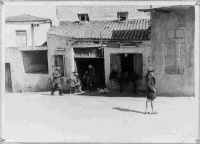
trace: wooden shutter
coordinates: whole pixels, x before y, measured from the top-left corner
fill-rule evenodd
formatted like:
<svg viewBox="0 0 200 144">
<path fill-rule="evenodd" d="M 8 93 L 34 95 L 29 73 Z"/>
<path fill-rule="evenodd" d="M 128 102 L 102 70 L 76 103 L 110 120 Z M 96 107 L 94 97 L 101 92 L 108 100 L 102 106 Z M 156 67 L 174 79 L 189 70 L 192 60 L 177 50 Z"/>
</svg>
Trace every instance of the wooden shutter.
<svg viewBox="0 0 200 144">
<path fill-rule="evenodd" d="M 168 39 L 167 41 L 166 39 L 165 46 L 166 53 L 165 56 L 165 72 L 168 74 L 183 74 L 184 70 L 185 56 L 185 48 L 184 39 Z"/>
<path fill-rule="evenodd" d="M 177 56 L 176 43 L 174 39 L 167 39 L 165 42 L 165 53 L 166 51 L 165 58 L 165 71 L 168 75 L 169 74 L 177 73 L 178 69 L 177 68 L 177 58 L 178 58 Z"/>
<path fill-rule="evenodd" d="M 110 54 L 110 71 L 112 71 L 112 69 L 116 66 L 117 66 L 117 70 L 120 74 L 121 70 L 121 59 L 119 54 Z"/>
<path fill-rule="evenodd" d="M 27 37 L 26 39 L 27 35 L 26 37 L 26 31 L 16 31 L 16 45 L 19 46 L 27 46 Z"/>
<path fill-rule="evenodd" d="M 179 57 L 178 62 L 178 72 L 179 74 L 183 74 L 184 72 L 184 68 L 185 62 L 186 52 L 184 39 L 177 39 L 176 42 L 177 49 Z"/>
</svg>

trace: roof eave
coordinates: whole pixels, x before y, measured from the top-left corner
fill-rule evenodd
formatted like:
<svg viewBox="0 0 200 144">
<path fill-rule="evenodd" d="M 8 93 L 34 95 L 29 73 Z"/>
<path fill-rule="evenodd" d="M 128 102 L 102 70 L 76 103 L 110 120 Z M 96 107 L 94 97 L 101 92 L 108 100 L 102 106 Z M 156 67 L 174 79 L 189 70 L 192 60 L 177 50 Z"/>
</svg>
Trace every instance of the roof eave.
<svg viewBox="0 0 200 144">
<path fill-rule="evenodd" d="M 44 24 L 51 23 L 51 21 L 36 21 L 35 22 L 29 21 L 23 21 L 25 22 L 21 21 L 4 21 L 8 24 Z"/>
</svg>

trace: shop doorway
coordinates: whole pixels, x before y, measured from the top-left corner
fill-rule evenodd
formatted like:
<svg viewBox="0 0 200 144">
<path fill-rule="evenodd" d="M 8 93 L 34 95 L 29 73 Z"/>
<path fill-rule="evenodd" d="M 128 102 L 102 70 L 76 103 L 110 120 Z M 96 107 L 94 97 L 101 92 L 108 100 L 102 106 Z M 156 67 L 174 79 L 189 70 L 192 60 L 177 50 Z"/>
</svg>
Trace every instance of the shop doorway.
<svg viewBox="0 0 200 144">
<path fill-rule="evenodd" d="M 125 72 L 129 71 L 129 73 L 133 73 L 133 72 L 138 75 L 138 79 L 142 79 L 143 77 L 143 57 L 141 53 L 122 53 L 118 54 L 110 54 L 110 70 L 111 70 L 115 67 L 117 67 L 118 72 L 121 73 L 127 73 Z"/>
<path fill-rule="evenodd" d="M 100 87 L 105 85 L 105 76 L 104 63 L 104 59 L 102 58 L 75 58 L 76 65 L 77 71 L 80 77 L 81 78 L 82 78 L 85 72 L 88 71 L 88 65 L 90 64 L 94 67 L 95 71 L 96 78 L 96 82 L 95 82 L 97 87 Z"/>
</svg>

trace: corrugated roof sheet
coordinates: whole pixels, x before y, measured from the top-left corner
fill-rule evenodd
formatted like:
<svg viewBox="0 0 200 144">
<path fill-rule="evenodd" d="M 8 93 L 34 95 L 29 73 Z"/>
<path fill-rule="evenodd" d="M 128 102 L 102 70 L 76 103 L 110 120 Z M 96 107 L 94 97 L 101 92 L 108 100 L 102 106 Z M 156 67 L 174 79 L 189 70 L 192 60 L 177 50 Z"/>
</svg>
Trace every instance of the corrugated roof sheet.
<svg viewBox="0 0 200 144">
<path fill-rule="evenodd" d="M 11 16 L 6 18 L 6 22 L 23 22 L 21 23 L 28 22 L 50 22 L 50 19 L 44 18 L 42 18 L 26 14 L 22 14 L 22 15 Z"/>
<path fill-rule="evenodd" d="M 130 20 L 121 22 L 117 20 L 113 21 L 100 21 L 80 22 L 62 22 L 59 27 L 51 28 L 47 33 L 47 34 L 54 35 L 71 38 L 78 39 L 98 39 L 117 40 L 149 40 L 150 38 L 150 20 L 148 19 L 132 19 L 134 20 Z"/>
</svg>

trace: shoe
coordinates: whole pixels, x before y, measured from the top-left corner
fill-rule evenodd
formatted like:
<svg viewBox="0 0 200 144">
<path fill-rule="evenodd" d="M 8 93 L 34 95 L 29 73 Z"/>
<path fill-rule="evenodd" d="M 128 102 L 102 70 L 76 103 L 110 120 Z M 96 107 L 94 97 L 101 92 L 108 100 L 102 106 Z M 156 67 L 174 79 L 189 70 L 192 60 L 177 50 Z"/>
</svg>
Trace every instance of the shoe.
<svg viewBox="0 0 200 144">
<path fill-rule="evenodd" d="M 159 112 L 155 111 L 150 114 L 159 114 L 157 113 Z"/>
<path fill-rule="evenodd" d="M 52 96 L 55 94 L 51 93 Z"/>
<path fill-rule="evenodd" d="M 60 94 L 60 96 L 63 96 L 63 94 Z"/>
</svg>

